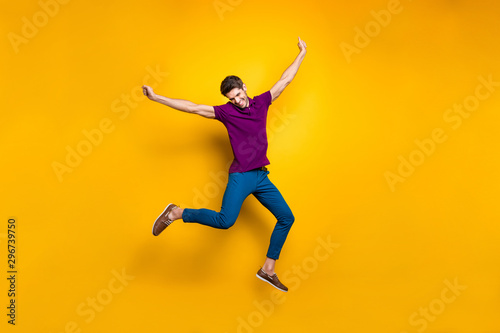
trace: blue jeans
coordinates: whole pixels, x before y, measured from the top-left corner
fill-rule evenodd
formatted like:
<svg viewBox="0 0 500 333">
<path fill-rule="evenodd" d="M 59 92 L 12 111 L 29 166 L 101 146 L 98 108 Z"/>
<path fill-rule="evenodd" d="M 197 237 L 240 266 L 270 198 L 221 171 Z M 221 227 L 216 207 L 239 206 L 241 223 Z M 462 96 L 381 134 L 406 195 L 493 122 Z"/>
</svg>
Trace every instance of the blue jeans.
<svg viewBox="0 0 500 333">
<path fill-rule="evenodd" d="M 223 198 L 220 212 L 207 209 L 184 209 L 182 216 L 183 222 L 193 222 L 221 229 L 226 229 L 234 225 L 245 199 L 251 194 L 276 217 L 277 222 L 271 236 L 267 257 L 274 259 L 278 259 L 282 248 L 291 227 L 294 221 L 294 217 L 289 207 L 279 191 L 273 183 L 268 178 L 269 171 L 256 170 L 252 170 L 247 172 L 229 174 L 228 183 Z"/>
</svg>

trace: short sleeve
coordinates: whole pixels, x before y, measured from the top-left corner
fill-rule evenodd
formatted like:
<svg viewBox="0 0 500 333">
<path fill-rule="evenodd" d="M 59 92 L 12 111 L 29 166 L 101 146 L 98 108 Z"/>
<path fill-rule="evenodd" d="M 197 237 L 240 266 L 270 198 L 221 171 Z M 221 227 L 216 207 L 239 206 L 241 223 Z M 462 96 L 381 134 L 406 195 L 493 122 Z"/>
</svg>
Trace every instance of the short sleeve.
<svg viewBox="0 0 500 333">
<path fill-rule="evenodd" d="M 214 106 L 214 110 L 215 118 L 216 119 L 224 123 L 225 118 L 226 120 L 226 115 L 227 115 L 222 105 L 218 106 Z"/>
<path fill-rule="evenodd" d="M 261 105 L 265 105 L 263 106 L 268 107 L 271 105 L 272 101 L 272 97 L 270 91 L 269 91 L 262 93 L 262 94 L 255 97 L 254 98 L 255 101 Z"/>
</svg>

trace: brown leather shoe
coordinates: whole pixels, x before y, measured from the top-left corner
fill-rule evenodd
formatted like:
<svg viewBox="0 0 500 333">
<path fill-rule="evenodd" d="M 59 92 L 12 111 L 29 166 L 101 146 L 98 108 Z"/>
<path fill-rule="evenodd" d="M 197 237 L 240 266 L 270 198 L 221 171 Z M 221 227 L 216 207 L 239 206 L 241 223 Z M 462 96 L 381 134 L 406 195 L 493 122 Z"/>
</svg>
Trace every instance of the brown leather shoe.
<svg viewBox="0 0 500 333">
<path fill-rule="evenodd" d="M 260 279 L 270 284 L 274 287 L 282 291 L 287 292 L 288 288 L 280 282 L 276 274 L 271 275 L 267 274 L 262 268 L 257 272 L 256 276 Z"/>
<path fill-rule="evenodd" d="M 170 203 L 165 209 L 161 215 L 157 218 L 153 226 L 153 227 L 152 231 L 154 236 L 158 236 L 161 232 L 169 226 L 173 221 L 168 218 L 170 212 L 174 209 L 179 208 L 177 205 Z"/>
</svg>

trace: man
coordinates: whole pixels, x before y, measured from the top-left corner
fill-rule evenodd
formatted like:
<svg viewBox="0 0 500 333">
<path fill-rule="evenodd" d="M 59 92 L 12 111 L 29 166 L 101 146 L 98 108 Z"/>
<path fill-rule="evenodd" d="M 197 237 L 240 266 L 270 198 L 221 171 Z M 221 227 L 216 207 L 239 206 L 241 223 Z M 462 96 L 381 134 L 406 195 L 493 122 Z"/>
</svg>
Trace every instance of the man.
<svg viewBox="0 0 500 333">
<path fill-rule="evenodd" d="M 226 127 L 233 152 L 234 158 L 229 170 L 228 183 L 223 198 L 220 212 L 206 209 L 183 209 L 174 204 L 169 204 L 155 222 L 153 226 L 153 234 L 157 236 L 174 221 L 181 219 L 185 222 L 193 222 L 221 229 L 227 229 L 235 223 L 244 200 L 251 194 L 277 218 L 277 222 L 270 239 L 270 244 L 264 264 L 257 273 L 257 277 L 282 291 L 288 291 L 287 287 L 280 282 L 275 272 L 275 263 L 278 258 L 289 231 L 294 221 L 294 217 L 289 207 L 278 190 L 269 179 L 266 165 L 270 164 L 266 156 L 268 144 L 266 130 L 266 124 L 268 109 L 271 103 L 278 98 L 285 88 L 294 78 L 306 54 L 306 43 L 298 38 L 299 53 L 291 65 L 286 69 L 277 83 L 268 91 L 253 98 L 248 98 L 246 85 L 237 76 L 227 76 L 220 85 L 221 93 L 230 100 L 225 105 L 215 106 L 200 105 L 186 100 L 174 99 L 155 94 L 150 86 L 143 86 L 144 93 L 148 98 L 177 110 L 221 121 Z"/>
</svg>

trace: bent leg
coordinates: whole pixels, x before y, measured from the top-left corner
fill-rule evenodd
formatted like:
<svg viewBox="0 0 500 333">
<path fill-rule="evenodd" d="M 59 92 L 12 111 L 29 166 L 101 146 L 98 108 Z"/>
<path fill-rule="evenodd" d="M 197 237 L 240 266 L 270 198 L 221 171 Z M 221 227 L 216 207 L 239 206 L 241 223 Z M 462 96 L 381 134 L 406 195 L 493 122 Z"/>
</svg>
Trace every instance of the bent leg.
<svg viewBox="0 0 500 333">
<path fill-rule="evenodd" d="M 277 260 L 278 259 L 282 248 L 285 242 L 290 229 L 293 224 L 295 219 L 291 210 L 281 194 L 274 184 L 268 179 L 266 171 L 265 176 L 260 182 L 254 195 L 259 201 L 264 206 L 276 217 L 277 222 L 271 236 L 269 248 L 266 257 Z"/>
<path fill-rule="evenodd" d="M 220 212 L 207 209 L 184 209 L 182 216 L 183 222 L 193 222 L 221 229 L 226 229 L 233 226 L 239 214 L 242 205 L 247 196 L 253 191 L 252 184 L 245 175 L 244 173 L 231 173 L 228 178 L 228 183 L 223 198 Z"/>
</svg>

